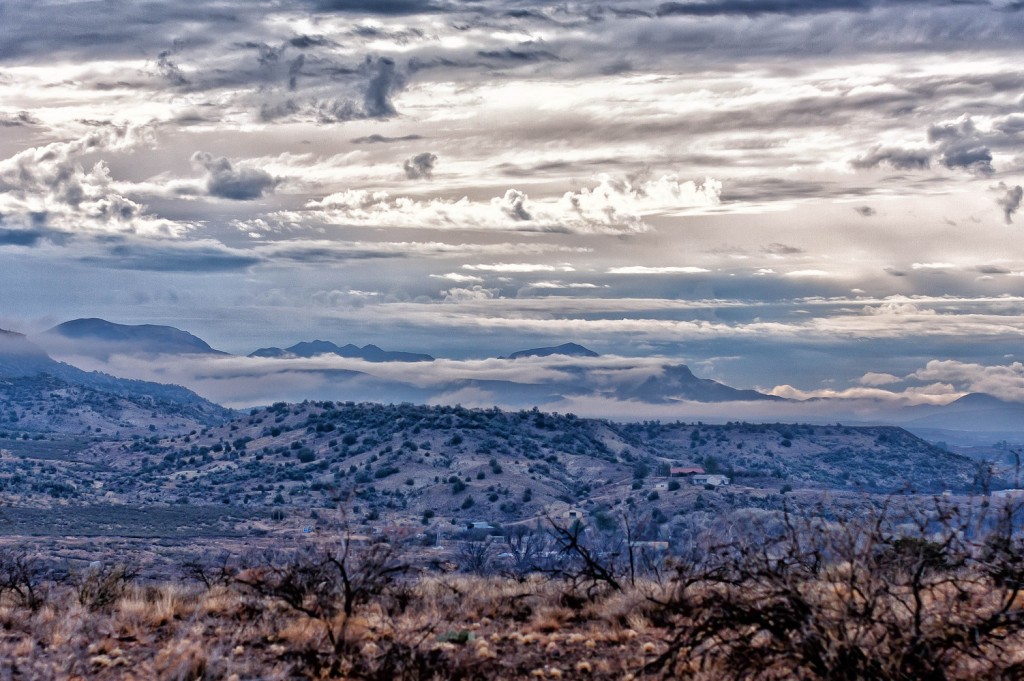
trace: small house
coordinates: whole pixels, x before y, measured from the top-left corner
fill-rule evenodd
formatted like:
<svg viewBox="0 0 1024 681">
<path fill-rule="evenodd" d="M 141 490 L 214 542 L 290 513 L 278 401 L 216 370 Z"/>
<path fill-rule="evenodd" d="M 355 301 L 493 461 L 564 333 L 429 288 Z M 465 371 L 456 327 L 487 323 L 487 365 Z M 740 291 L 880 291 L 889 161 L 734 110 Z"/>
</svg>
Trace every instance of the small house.
<svg viewBox="0 0 1024 681">
<path fill-rule="evenodd" d="M 563 513 L 563 517 L 567 519 L 574 520 L 582 520 L 584 516 L 584 511 L 577 509 L 571 509 L 573 508 L 567 510 Z"/>
<path fill-rule="evenodd" d="M 700 485 L 717 487 L 729 484 L 729 480 L 727 476 L 718 474 L 702 474 L 698 475 L 693 475 L 691 479 L 694 485 Z"/>
<path fill-rule="evenodd" d="M 705 470 L 701 467 L 692 467 L 670 467 L 670 477 L 686 477 L 688 476 L 704 474 Z"/>
</svg>

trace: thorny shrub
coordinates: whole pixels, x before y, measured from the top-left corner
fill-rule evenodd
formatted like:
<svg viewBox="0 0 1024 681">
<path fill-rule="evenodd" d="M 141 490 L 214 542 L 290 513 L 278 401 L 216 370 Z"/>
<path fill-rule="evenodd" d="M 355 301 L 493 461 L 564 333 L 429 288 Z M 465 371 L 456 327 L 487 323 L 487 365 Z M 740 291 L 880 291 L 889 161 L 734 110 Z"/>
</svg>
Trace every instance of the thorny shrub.
<svg viewBox="0 0 1024 681">
<path fill-rule="evenodd" d="M 912 528 L 894 526 L 885 510 L 870 521 L 843 523 L 796 519 L 785 513 L 780 529 L 719 546 L 700 562 L 678 566 L 671 596 L 657 603 L 671 633 L 665 651 L 645 667 L 645 671 L 670 677 L 701 670 L 733 679 L 799 679 L 923 681 L 987 678 L 1024 679 L 1022 588 L 1024 584 L 1024 545 L 1015 535 L 1015 508 L 1008 503 L 995 518 L 984 512 L 962 511 L 937 500 L 932 508 L 918 513 Z"/>
</svg>

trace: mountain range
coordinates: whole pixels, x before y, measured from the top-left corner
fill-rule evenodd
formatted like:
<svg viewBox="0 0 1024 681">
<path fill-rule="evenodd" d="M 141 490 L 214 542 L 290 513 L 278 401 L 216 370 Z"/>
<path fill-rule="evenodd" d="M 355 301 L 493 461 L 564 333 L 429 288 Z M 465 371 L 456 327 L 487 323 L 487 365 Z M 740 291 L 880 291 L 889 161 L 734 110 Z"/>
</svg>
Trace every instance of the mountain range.
<svg viewBox="0 0 1024 681">
<path fill-rule="evenodd" d="M 500 396 L 500 403 L 506 406 L 526 407 L 557 402 L 568 396 L 600 395 L 607 399 L 663 404 L 678 402 L 786 401 L 754 390 L 740 390 L 709 379 L 697 378 L 687 366 L 681 364 L 658 367 L 639 377 L 630 376 L 609 382 L 608 373 L 588 365 L 585 361 L 601 357 L 598 353 L 577 343 L 570 342 L 555 346 L 520 350 L 498 359 L 519 360 L 530 358 L 568 358 L 580 360 L 580 364 L 560 364 L 556 375 L 533 381 L 525 365 L 522 373 L 499 379 L 453 377 L 427 387 L 401 380 L 372 375 L 354 368 L 328 369 L 290 369 L 291 374 L 303 371 L 316 374 L 329 382 L 329 392 L 290 397 L 296 399 L 304 397 L 326 399 L 344 397 L 373 401 L 431 402 L 440 394 L 464 394 Z M 196 336 L 172 327 L 153 325 L 123 325 L 96 319 L 79 319 L 63 323 L 40 335 L 39 341 L 72 357 L 85 356 L 106 361 L 112 354 L 145 355 L 172 354 L 194 356 L 227 356 Z M 381 349 L 375 345 L 340 345 L 327 340 L 301 341 L 286 348 L 268 347 L 255 350 L 247 357 L 284 360 L 325 356 L 360 359 L 372 363 L 429 363 L 436 359 L 429 354 Z"/>
<path fill-rule="evenodd" d="M 299 342 L 287 347 L 262 347 L 247 356 L 282 361 L 255 369 L 233 369 L 236 373 L 221 376 L 212 371 L 208 362 L 201 365 L 202 374 L 180 375 L 177 381 L 221 403 L 244 406 L 308 399 L 336 399 L 390 403 L 441 403 L 528 408 L 533 407 L 577 409 L 576 404 L 612 404 L 637 416 L 645 416 L 654 409 L 706 404 L 710 407 L 695 414 L 710 420 L 741 417 L 754 420 L 806 420 L 871 424 L 898 424 L 936 440 L 955 442 L 974 432 L 1015 441 L 1024 440 L 1024 404 L 1002 400 L 990 395 L 970 394 L 947 405 L 896 406 L 879 403 L 873 410 L 856 408 L 848 401 L 821 398 L 804 403 L 748 389 L 739 389 L 695 375 L 685 363 L 648 363 L 625 369 L 601 362 L 603 356 L 577 343 L 520 350 L 496 359 L 513 360 L 499 370 L 479 373 L 449 370 L 429 354 L 315 340 Z M 44 348 L 68 358 L 93 357 L 101 363 L 92 367 L 118 373 L 117 366 L 104 364 L 114 355 L 179 355 L 181 366 L 208 358 L 234 358 L 189 333 L 169 326 L 117 324 L 100 319 L 78 319 L 61 324 L 34 338 Z M 69 371 L 79 372 L 71 379 L 80 381 L 83 372 L 50 359 L 45 352 L 18 335 L 7 333 L 1 338 L 18 338 L 17 362 L 0 355 L 0 369 L 24 371 L 34 363 L 44 365 L 44 373 L 67 380 Z M 341 363 L 338 367 L 288 364 L 294 358 L 333 357 L 364 360 L 380 369 Z M 712 404 L 747 404 L 746 411 L 710 411 Z M 423 365 L 431 371 L 398 370 L 397 364 Z M 261 391 L 238 394 L 235 386 L 262 386 Z M 163 380 L 163 375 L 128 373 L 122 375 Z M 94 373 L 91 382 L 122 380 Z"/>
<path fill-rule="evenodd" d="M 357 358 L 372 362 L 427 362 L 435 360 L 432 356 L 426 354 L 390 351 L 386 351 L 373 344 L 358 347 L 352 344 L 340 346 L 328 341 L 315 340 L 308 342 L 301 342 L 284 349 L 276 347 L 260 348 L 247 356 L 251 357 L 272 358 L 309 358 L 320 355 L 331 354 L 347 358 Z"/>
</svg>

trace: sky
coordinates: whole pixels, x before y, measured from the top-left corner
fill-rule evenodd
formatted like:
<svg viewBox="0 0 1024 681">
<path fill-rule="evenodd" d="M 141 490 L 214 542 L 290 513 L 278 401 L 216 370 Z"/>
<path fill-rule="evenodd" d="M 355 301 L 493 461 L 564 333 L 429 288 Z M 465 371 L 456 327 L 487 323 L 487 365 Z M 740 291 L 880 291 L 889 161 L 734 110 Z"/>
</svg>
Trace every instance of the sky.
<svg viewBox="0 0 1024 681">
<path fill-rule="evenodd" d="M 74 1 L 4 0 L 0 10 L 0 327 L 32 334 L 78 316 L 177 326 L 232 354 L 319 338 L 430 354 L 470 365 L 528 347 L 575 341 L 613 358 L 656 358 L 687 363 L 701 376 L 794 397 L 834 395 L 954 396 L 998 382 L 993 392 L 1024 402 L 1024 269 L 1022 191 L 1024 180 L 1024 3 L 1014 0 L 710 0 L 675 2 L 538 2 L 478 0 Z"/>
</svg>

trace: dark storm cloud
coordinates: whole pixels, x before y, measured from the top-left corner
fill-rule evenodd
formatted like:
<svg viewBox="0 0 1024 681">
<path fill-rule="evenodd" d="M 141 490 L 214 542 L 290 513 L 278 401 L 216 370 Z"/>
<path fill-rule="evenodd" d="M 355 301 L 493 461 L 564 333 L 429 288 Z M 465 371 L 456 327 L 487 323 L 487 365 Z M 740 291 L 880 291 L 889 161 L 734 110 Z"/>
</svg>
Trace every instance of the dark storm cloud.
<svg viewBox="0 0 1024 681">
<path fill-rule="evenodd" d="M 933 145 L 933 149 L 909 149 L 890 147 L 875 147 L 868 153 L 852 161 L 851 167 L 865 169 L 886 166 L 901 170 L 923 170 L 929 167 L 933 158 L 950 170 L 965 170 L 978 175 L 988 176 L 994 173 L 992 148 L 1018 149 L 1021 144 L 1020 133 L 1024 132 L 1024 116 L 1012 113 L 996 121 L 990 131 L 984 132 L 977 128 L 970 116 L 962 116 L 954 121 L 932 124 L 927 131 L 928 142 Z M 1013 109 L 1019 109 L 1018 103 Z"/>
<path fill-rule="evenodd" d="M 408 179 L 431 179 L 438 158 L 435 154 L 428 152 L 424 152 L 406 160 L 403 165 L 404 171 Z"/>
<path fill-rule="evenodd" d="M 988 0 L 794 0 L 712 0 L 704 2 L 666 2 L 659 5 L 656 12 L 658 16 L 673 16 L 677 15 L 696 16 L 741 15 L 750 17 L 768 14 L 801 15 L 806 14 L 815 14 L 838 11 L 855 12 L 865 12 L 878 7 L 909 5 L 988 5 Z"/>
<path fill-rule="evenodd" d="M 35 246 L 47 238 L 48 234 L 46 232 L 35 230 L 7 229 L 0 227 L 0 246 L 22 246 L 26 247 Z"/>
<path fill-rule="evenodd" d="M 263 170 L 251 168 L 236 168 L 226 157 L 216 157 L 206 152 L 196 152 L 192 157 L 193 163 L 202 166 L 207 172 L 206 188 L 211 196 L 236 200 L 250 200 L 257 199 L 272 191 L 280 181 Z"/>
<path fill-rule="evenodd" d="M 261 105 L 259 112 L 259 116 L 262 121 L 269 122 L 295 114 L 300 111 L 299 105 L 292 99 L 286 99 L 286 100 L 274 103 L 265 103 Z"/>
<path fill-rule="evenodd" d="M 506 193 L 502 206 L 502 210 L 516 221 L 530 221 L 534 218 L 525 207 L 527 196 L 521 192 L 510 188 Z"/>
<path fill-rule="evenodd" d="M 165 50 L 159 53 L 157 61 L 157 67 L 164 78 L 173 86 L 188 86 L 190 82 L 178 64 L 171 59 L 172 54 L 170 50 Z"/>
<path fill-rule="evenodd" d="M 994 275 L 998 274 L 1002 275 L 1011 273 L 1010 269 L 998 266 L 979 266 L 974 269 L 981 274 Z"/>
<path fill-rule="evenodd" d="M 506 48 L 502 50 L 479 50 L 476 55 L 486 59 L 502 61 L 517 62 L 562 61 L 561 57 L 547 50 L 523 49 L 518 49 Z"/>
<path fill-rule="evenodd" d="M 384 119 L 393 117 L 398 113 L 392 102 L 392 96 L 404 86 L 405 78 L 392 59 L 385 57 L 367 57 L 360 69 L 360 73 L 367 77 L 361 103 L 348 99 L 330 99 L 317 102 L 315 106 L 318 118 L 323 122 L 338 122 L 367 118 Z"/>
<path fill-rule="evenodd" d="M 615 166 L 623 166 L 634 164 L 640 169 L 644 168 L 644 162 L 620 157 L 603 157 L 576 161 L 550 161 L 524 166 L 511 163 L 501 163 L 494 167 L 503 175 L 511 177 L 535 177 L 540 174 L 556 174 L 580 172 L 594 172 L 594 168 L 605 168 Z"/>
<path fill-rule="evenodd" d="M 21 111 L 13 115 L 0 113 L 0 127 L 16 127 L 36 125 L 40 123 L 39 119 L 27 111 Z"/>
<path fill-rule="evenodd" d="M 423 56 L 414 56 L 410 57 L 406 65 L 409 74 L 414 74 L 424 71 L 437 71 L 443 74 L 447 73 L 446 70 L 467 72 L 475 69 L 482 68 L 482 65 L 475 61 L 471 60 L 455 60 L 450 58 L 437 56 L 430 56 L 426 54 Z"/>
<path fill-rule="evenodd" d="M 365 114 L 371 118 L 383 118 L 393 116 L 397 113 L 391 101 L 392 94 L 403 86 L 404 78 L 396 69 L 395 61 L 387 58 L 380 58 L 375 61 L 368 58 L 365 64 L 367 71 L 371 74 L 364 97 L 364 106 Z"/>
<path fill-rule="evenodd" d="M 269 262 L 286 261 L 309 264 L 386 259 L 404 259 L 410 256 L 405 253 L 365 247 L 354 249 L 345 249 L 327 246 L 322 247 L 287 244 L 283 244 L 265 248 L 262 252 Z"/>
<path fill-rule="evenodd" d="M 803 249 L 781 243 L 771 243 L 761 248 L 761 252 L 766 254 L 780 256 L 801 254 L 805 252 Z"/>
<path fill-rule="evenodd" d="M 722 58 L 738 58 L 743 61 L 765 56 L 790 58 L 794 56 L 921 53 L 984 45 L 982 49 L 1017 48 L 1024 21 L 1024 12 L 1007 16 L 987 3 L 965 5 L 950 1 L 909 0 L 905 2 L 680 2 L 662 7 L 668 13 L 654 20 L 621 17 L 593 23 L 590 31 L 561 42 L 551 41 L 556 53 L 565 56 L 583 55 L 572 62 L 595 73 L 608 64 L 600 59 L 609 44 L 629 45 L 629 61 L 641 70 L 657 65 L 667 67 L 674 55 L 693 55 L 696 64 L 723 65 Z M 565 48 L 572 43 L 577 49 L 570 51 Z M 850 11 L 861 7 L 872 11 Z M 828 14 L 821 22 L 816 16 Z"/>
<path fill-rule="evenodd" d="M 378 134 L 370 134 L 372 135 L 350 139 L 350 143 L 356 144 L 394 143 L 396 142 L 411 141 L 423 139 L 422 135 L 413 134 L 396 137 L 390 137 Z"/>
<path fill-rule="evenodd" d="M 1007 117 L 1003 120 L 996 124 L 996 128 L 1001 132 L 1010 136 L 1014 136 L 1024 132 L 1024 115 L 1015 114 Z"/>
<path fill-rule="evenodd" d="M 191 112 L 186 112 L 174 118 L 173 122 L 181 126 L 187 126 L 215 122 L 216 119 L 204 115 L 196 111 L 189 111 Z"/>
<path fill-rule="evenodd" d="M 66 2 L 50 0 L 5 0 L 0 6 L 0 23 L 3 27 L 3 38 L 0 42 L 0 60 L 77 55 L 87 58 L 94 58 L 99 55 L 135 58 L 146 53 L 155 56 L 162 48 L 154 50 L 152 46 L 171 46 L 179 35 L 188 34 L 190 45 L 215 44 L 231 34 L 258 33 L 258 19 L 267 11 L 254 3 L 214 4 L 135 2 L 124 0 L 110 0 L 103 2 Z"/>
<path fill-rule="evenodd" d="M 307 35 L 303 34 L 292 37 L 288 40 L 288 44 L 298 49 L 308 49 L 314 47 L 320 47 L 334 44 L 334 42 L 321 35 Z"/>
<path fill-rule="evenodd" d="M 955 122 L 930 126 L 928 133 L 929 141 L 937 144 L 942 164 L 951 169 L 964 169 L 980 175 L 991 175 L 994 171 L 992 164 L 992 154 L 970 118 L 965 118 Z"/>
<path fill-rule="evenodd" d="M 854 168 L 863 169 L 875 168 L 883 165 L 900 170 L 919 170 L 926 169 L 930 166 L 931 152 L 927 150 L 914 149 L 890 148 L 875 147 L 865 155 L 854 160 L 850 163 Z"/>
<path fill-rule="evenodd" d="M 721 197 L 722 202 L 739 201 L 768 202 L 783 199 L 815 198 L 847 196 L 851 197 L 871 195 L 877 191 L 877 187 L 841 185 L 835 182 L 774 178 L 751 178 L 735 178 L 722 190 Z"/>
<path fill-rule="evenodd" d="M 363 25 L 359 25 L 352 29 L 352 34 L 361 38 L 381 40 L 388 40 L 400 45 L 407 45 L 414 40 L 425 37 L 424 31 L 416 28 L 410 28 L 399 30 L 389 30 L 383 27 Z"/>
<path fill-rule="evenodd" d="M 446 11 L 445 7 L 436 3 L 423 0 L 312 0 L 312 6 L 316 11 L 327 12 L 356 13 L 360 14 L 394 16 L 404 16 L 427 13 L 436 13 Z"/>
<path fill-rule="evenodd" d="M 313 50 L 300 50 L 291 46 L 288 40 L 273 43 L 257 40 L 245 40 L 225 45 L 221 61 L 216 68 L 205 68 L 204 63 L 208 56 L 193 56 L 192 69 L 187 78 L 176 79 L 175 73 L 183 73 L 175 63 L 175 70 L 169 73 L 163 59 L 158 64 L 162 74 L 174 86 L 191 93 L 198 93 L 219 90 L 272 90 L 276 87 L 284 86 L 291 91 L 297 90 L 299 76 L 308 77 L 314 86 L 322 87 L 330 84 L 341 75 L 357 74 L 359 70 L 336 63 L 329 55 L 314 55 Z"/>
<path fill-rule="evenodd" d="M 999 190 L 1003 190 L 1003 194 L 997 199 L 997 203 L 1003 211 L 1006 224 L 1011 224 L 1013 215 L 1018 211 L 1024 197 L 1024 188 L 1020 185 L 1009 187 L 1000 182 Z"/>
<path fill-rule="evenodd" d="M 300 54 L 299 56 L 289 62 L 288 71 L 288 84 L 289 90 L 296 91 L 298 79 L 305 61 L 305 56 Z"/>
<path fill-rule="evenodd" d="M 107 269 L 162 272 L 209 273 L 245 270 L 263 261 L 260 257 L 237 252 L 218 246 L 163 243 L 119 243 L 114 239 L 97 254 L 84 256 L 77 259 L 82 263 Z"/>
<path fill-rule="evenodd" d="M 132 3 L 125 0 L 82 3 L 33 2 L 29 0 L 8 0 L 0 5 L 0 24 L 4 25 L 4 40 L 0 42 L 0 59 L 53 54 L 149 56 L 171 82 L 208 77 L 220 67 L 204 69 L 193 61 L 195 50 L 237 41 L 275 38 L 293 49 L 314 50 L 337 44 L 323 35 L 282 35 L 278 26 L 265 20 L 276 15 L 288 16 L 298 10 L 397 17 L 448 12 L 459 14 L 453 27 L 507 29 L 509 24 L 558 21 L 562 26 L 592 27 L 586 31 L 552 38 L 544 51 L 480 44 L 467 47 L 465 54 L 509 61 L 551 59 L 567 56 L 563 48 L 588 57 L 579 68 L 598 72 L 609 65 L 591 56 L 607 50 L 607 44 L 630 45 L 630 62 L 660 62 L 679 52 L 698 54 L 759 53 L 791 53 L 795 44 L 804 53 L 869 50 L 881 39 L 878 24 L 885 21 L 884 40 L 888 46 L 904 44 L 912 49 L 980 38 L 990 45 L 1019 41 L 1020 13 L 982 12 L 965 0 L 824 0 L 816 3 L 793 0 L 721 0 L 648 4 L 609 9 L 581 4 L 552 5 L 539 3 L 453 2 L 438 0 L 298 0 L 288 3 L 255 3 L 232 0 L 200 7 L 167 2 Z M 734 15 L 767 15 L 785 18 L 769 26 L 770 39 L 758 28 L 760 40 L 752 40 L 747 28 L 726 23 Z M 785 17 L 828 12 L 843 12 L 830 32 Z M 660 16 L 724 17 L 712 27 L 701 23 L 645 19 L 656 7 Z M 934 7 L 937 11 L 906 20 L 907 8 Z M 360 30 L 388 31 L 382 28 L 362 26 Z M 425 58 L 417 63 L 442 64 Z M 410 26 L 411 36 L 422 29 Z M 622 64 L 621 53 L 613 61 Z M 62 21 L 49 20 L 57 14 Z"/>
</svg>

